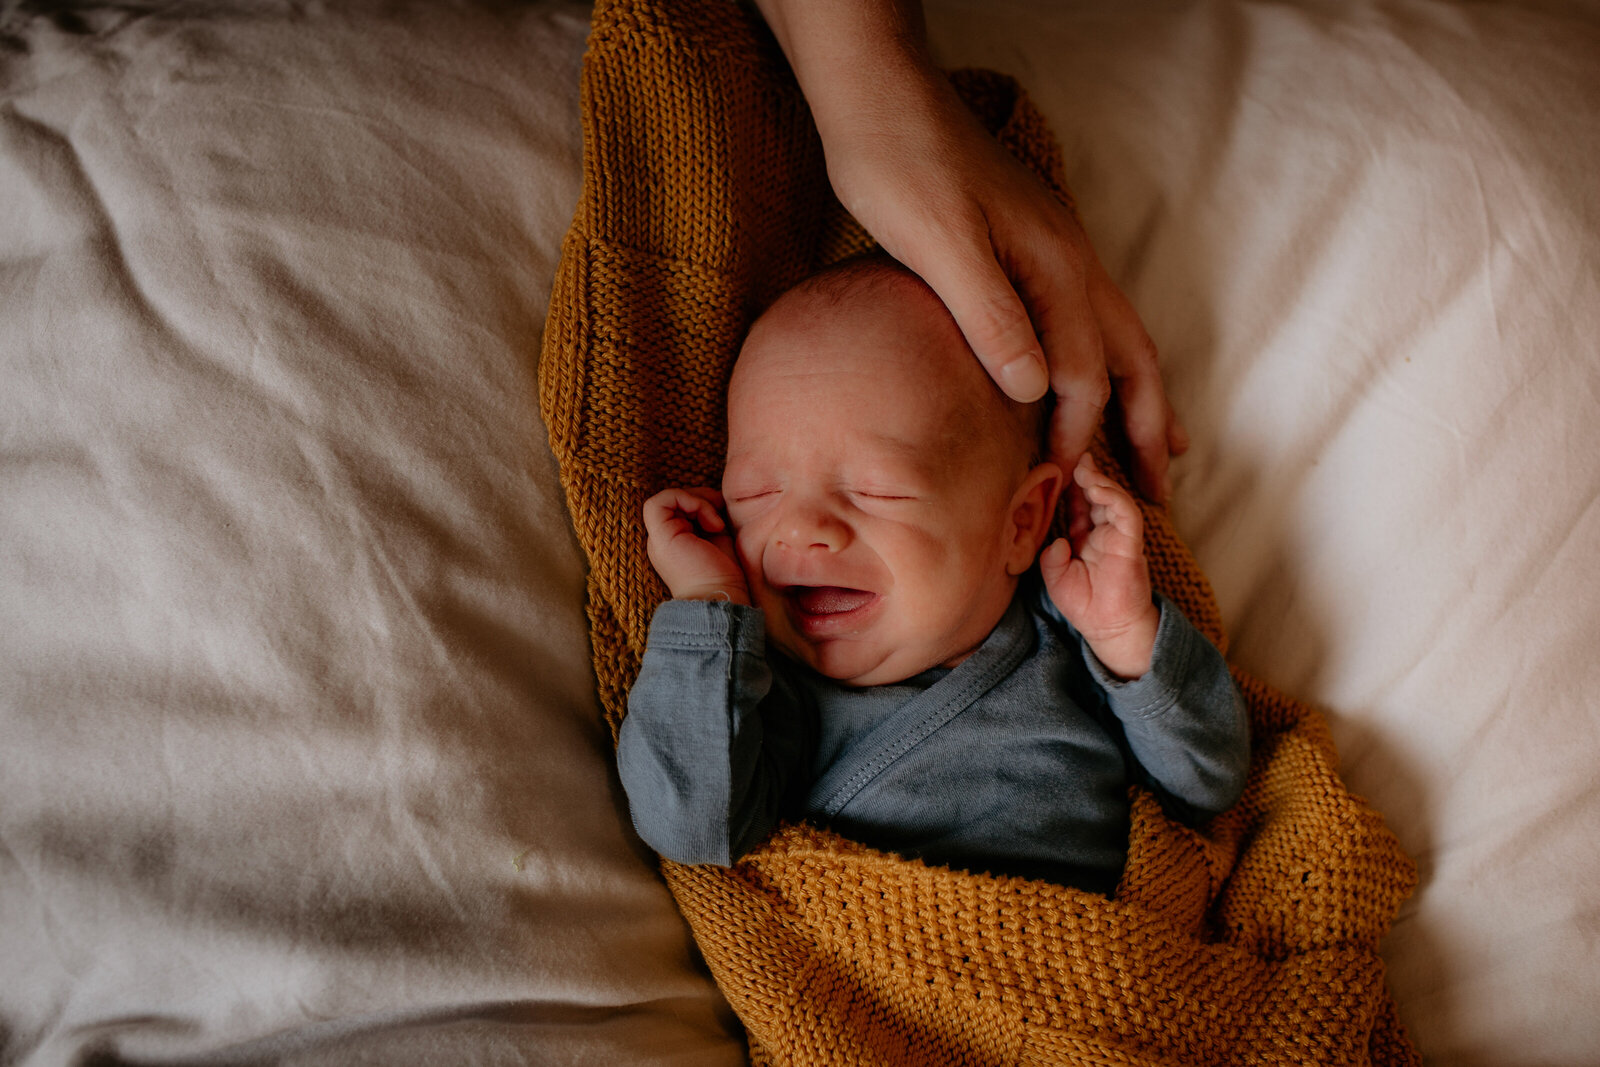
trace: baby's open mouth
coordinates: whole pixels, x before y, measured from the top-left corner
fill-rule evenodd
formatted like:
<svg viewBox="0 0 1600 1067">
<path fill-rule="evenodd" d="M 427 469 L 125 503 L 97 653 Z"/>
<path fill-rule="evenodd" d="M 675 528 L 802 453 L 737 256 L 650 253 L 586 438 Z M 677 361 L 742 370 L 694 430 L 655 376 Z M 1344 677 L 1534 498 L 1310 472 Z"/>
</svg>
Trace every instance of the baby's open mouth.
<svg viewBox="0 0 1600 1067">
<path fill-rule="evenodd" d="M 858 637 L 871 627 L 882 611 L 885 599 L 877 592 L 852 587 L 793 585 L 782 589 L 782 594 L 788 605 L 787 615 L 796 635 L 811 644 Z"/>
<path fill-rule="evenodd" d="M 876 599 L 877 594 L 866 590 L 833 586 L 794 586 L 786 590 L 786 596 L 807 616 L 830 616 L 843 614 L 862 608 Z"/>
</svg>

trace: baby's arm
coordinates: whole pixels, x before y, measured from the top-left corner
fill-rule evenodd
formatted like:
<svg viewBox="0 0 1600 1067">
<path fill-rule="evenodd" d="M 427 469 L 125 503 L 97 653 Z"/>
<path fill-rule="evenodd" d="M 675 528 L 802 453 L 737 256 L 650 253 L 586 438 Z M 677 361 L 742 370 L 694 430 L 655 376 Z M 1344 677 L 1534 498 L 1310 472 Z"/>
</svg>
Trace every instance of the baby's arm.
<svg viewBox="0 0 1600 1067">
<path fill-rule="evenodd" d="M 750 603 L 747 583 L 735 553 L 720 494 L 714 489 L 668 489 L 648 499 L 643 508 L 649 558 L 674 598 L 658 606 L 618 740 L 618 766 L 635 827 L 643 840 L 663 856 L 682 863 L 732 864 L 775 827 L 789 782 L 805 761 L 807 726 L 794 694 L 773 674 L 765 655 L 764 618 Z"/>
<path fill-rule="evenodd" d="M 1191 825 L 1217 814 L 1234 804 L 1243 791 L 1249 768 L 1249 732 L 1247 711 L 1221 654 L 1184 616 L 1174 603 L 1161 599 L 1158 632 L 1150 670 L 1138 680 L 1120 681 L 1091 661 L 1088 666 L 1105 692 L 1107 707 L 1120 723 L 1130 751 L 1146 775 L 1145 783 L 1156 790 L 1172 814 Z"/>
<path fill-rule="evenodd" d="M 1142 515 L 1132 498 L 1084 457 L 1074 474 L 1087 504 L 1088 532 L 1077 535 L 1075 547 L 1060 539 L 1040 556 L 1041 574 L 1053 604 L 1093 653 L 1089 668 L 1105 692 L 1109 709 L 1119 720 L 1134 757 L 1167 801 L 1178 800 L 1176 813 L 1191 823 L 1215 815 L 1235 803 L 1243 789 L 1249 761 L 1248 717 L 1223 657 L 1171 602 L 1153 597 L 1143 542 Z"/>
<path fill-rule="evenodd" d="M 708 488 L 672 489 L 655 494 L 644 503 L 643 515 L 648 537 L 646 553 L 675 600 L 718 600 L 747 605 L 751 604 L 747 582 L 738 560 L 725 514 L 723 498 L 717 490 Z"/>
<path fill-rule="evenodd" d="M 762 614 L 756 609 L 735 604 L 675 599 L 663 603 L 654 615 L 640 673 L 629 695 L 629 712 L 622 722 L 617 753 L 619 772 L 639 836 L 660 854 L 681 863 L 730 865 L 763 840 L 777 824 L 788 789 L 808 762 L 810 721 L 798 696 L 771 669 L 766 657 Z"/>
<path fill-rule="evenodd" d="M 1040 572 L 1051 600 L 1107 669 L 1120 679 L 1137 679 L 1149 671 L 1161 614 L 1153 599 L 1143 541 L 1142 514 L 1130 495 L 1098 469 L 1086 453 L 1074 469 L 1074 478 L 1087 506 L 1088 530 L 1076 533 L 1072 542 L 1060 537 L 1040 554 Z"/>
</svg>

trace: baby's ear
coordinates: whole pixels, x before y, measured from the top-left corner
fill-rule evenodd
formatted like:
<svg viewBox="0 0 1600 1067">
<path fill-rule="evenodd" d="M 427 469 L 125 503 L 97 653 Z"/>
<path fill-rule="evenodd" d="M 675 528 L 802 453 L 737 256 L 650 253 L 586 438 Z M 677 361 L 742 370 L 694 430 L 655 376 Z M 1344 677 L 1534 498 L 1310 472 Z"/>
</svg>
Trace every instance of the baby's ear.
<svg viewBox="0 0 1600 1067">
<path fill-rule="evenodd" d="M 1047 460 L 1032 468 L 1018 487 L 1010 502 L 1004 554 L 1008 574 L 1015 576 L 1024 573 L 1032 564 L 1048 533 L 1065 480 L 1061 467 Z"/>
</svg>

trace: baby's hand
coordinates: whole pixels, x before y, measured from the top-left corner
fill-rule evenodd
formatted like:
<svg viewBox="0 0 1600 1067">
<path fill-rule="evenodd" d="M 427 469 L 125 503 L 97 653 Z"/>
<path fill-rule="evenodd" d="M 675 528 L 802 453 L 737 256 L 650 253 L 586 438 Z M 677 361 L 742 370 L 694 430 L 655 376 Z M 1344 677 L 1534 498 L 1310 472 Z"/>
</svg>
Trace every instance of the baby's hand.
<svg viewBox="0 0 1600 1067">
<path fill-rule="evenodd" d="M 1073 473 L 1087 508 L 1087 530 L 1075 530 L 1072 540 L 1058 539 L 1040 554 L 1040 570 L 1048 592 L 1059 611 L 1081 633 L 1099 660 L 1114 674 L 1127 680 L 1139 677 L 1149 670 L 1160 617 L 1159 609 L 1153 601 L 1148 565 L 1144 552 L 1142 514 L 1130 495 L 1098 469 L 1086 453 Z"/>
<path fill-rule="evenodd" d="M 750 605 L 748 588 L 724 514 L 724 501 L 718 490 L 708 488 L 667 489 L 646 500 L 642 511 L 648 536 L 647 551 L 651 562 L 675 599 L 723 600 Z"/>
</svg>

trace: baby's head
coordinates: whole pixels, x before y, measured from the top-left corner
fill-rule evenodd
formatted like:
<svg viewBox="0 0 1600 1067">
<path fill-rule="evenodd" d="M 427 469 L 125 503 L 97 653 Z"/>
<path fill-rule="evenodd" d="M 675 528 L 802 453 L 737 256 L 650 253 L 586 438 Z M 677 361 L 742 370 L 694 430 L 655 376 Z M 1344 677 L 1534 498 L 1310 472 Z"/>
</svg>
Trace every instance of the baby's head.
<svg viewBox="0 0 1600 1067">
<path fill-rule="evenodd" d="M 939 298 L 915 275 L 887 259 L 874 256 L 831 269 L 786 293 L 751 327 L 729 388 L 729 444 L 722 488 L 755 604 L 764 610 L 769 641 L 826 676 L 855 685 L 894 683 L 934 666 L 954 665 L 976 648 L 999 621 L 1045 536 L 1063 478 L 1059 467 L 1038 461 L 1044 425 L 1040 405 L 1016 405 L 992 383 Z"/>
</svg>

